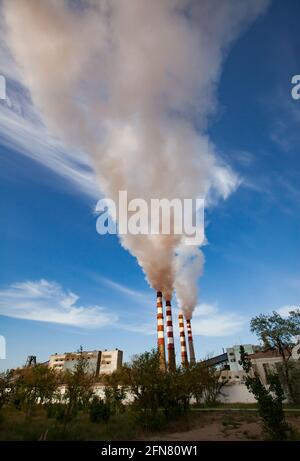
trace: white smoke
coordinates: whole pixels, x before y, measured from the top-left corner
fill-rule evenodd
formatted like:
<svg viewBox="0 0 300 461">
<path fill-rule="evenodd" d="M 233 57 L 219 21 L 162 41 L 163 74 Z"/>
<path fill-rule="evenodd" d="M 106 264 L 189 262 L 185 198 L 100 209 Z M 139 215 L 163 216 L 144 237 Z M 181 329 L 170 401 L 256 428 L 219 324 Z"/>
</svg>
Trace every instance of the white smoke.
<svg viewBox="0 0 300 461">
<path fill-rule="evenodd" d="M 177 248 L 175 260 L 175 283 L 174 283 L 179 306 L 187 319 L 190 319 L 193 311 L 197 303 L 198 297 L 197 282 L 203 271 L 204 260 L 204 256 L 201 250 L 196 247 L 186 245 L 182 245 Z"/>
<path fill-rule="evenodd" d="M 100 186 L 105 196 L 117 201 L 119 190 L 127 190 L 129 199 L 142 198 L 148 201 L 152 198 L 187 198 L 206 197 L 208 203 L 221 197 L 225 198 L 237 187 L 238 179 L 231 169 L 218 159 L 213 145 L 205 133 L 208 116 L 216 110 L 215 90 L 224 57 L 232 40 L 266 8 L 267 0 L 127 0 L 77 0 L 6 0 L 4 10 L 8 33 L 8 42 L 36 105 L 42 113 L 50 131 L 64 140 L 67 145 L 79 147 L 91 157 Z M 203 259 L 197 248 L 186 260 L 181 251 L 174 257 L 182 236 L 161 236 L 128 235 L 122 238 L 122 243 L 137 259 L 152 287 L 170 295 L 176 285 L 178 299 L 190 316 L 197 300 L 197 277 L 202 269 Z"/>
</svg>

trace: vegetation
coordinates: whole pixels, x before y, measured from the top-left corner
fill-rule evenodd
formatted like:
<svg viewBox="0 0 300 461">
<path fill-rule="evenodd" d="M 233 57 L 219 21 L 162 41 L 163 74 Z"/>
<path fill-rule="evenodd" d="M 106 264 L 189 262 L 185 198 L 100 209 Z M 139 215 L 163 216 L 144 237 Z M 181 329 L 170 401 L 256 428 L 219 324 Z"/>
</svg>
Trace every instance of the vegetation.
<svg viewBox="0 0 300 461">
<path fill-rule="evenodd" d="M 240 354 L 241 358 L 240 363 L 247 374 L 245 378 L 245 383 L 249 391 L 254 394 L 257 401 L 259 414 L 262 419 L 264 430 L 271 440 L 285 440 L 288 435 L 288 426 L 285 419 L 283 408 L 284 393 L 280 383 L 278 374 L 270 374 L 267 376 L 268 382 L 268 386 L 264 386 L 257 372 L 253 369 L 251 361 L 243 346 L 240 347 Z"/>
<path fill-rule="evenodd" d="M 261 314 L 255 317 L 251 321 L 251 331 L 257 334 L 263 343 L 265 348 L 270 348 L 276 350 L 280 355 L 282 359 L 282 370 L 283 386 L 285 387 L 287 397 L 290 402 L 295 402 L 296 398 L 293 391 L 292 379 L 290 371 L 289 362 L 292 354 L 292 350 L 294 343 L 294 338 L 300 334 L 300 310 L 299 309 L 290 312 L 288 317 L 284 318 L 275 311 L 270 315 Z"/>
<path fill-rule="evenodd" d="M 93 393 L 94 378 L 88 371 L 88 362 L 84 355 L 81 347 L 79 351 L 79 354 L 74 371 L 66 371 L 63 376 L 63 382 L 65 386 L 65 392 L 62 394 L 60 399 L 63 405 L 60 407 L 64 410 L 61 415 L 65 422 L 66 423 L 73 419 L 79 410 L 83 410 L 89 406 Z"/>
<path fill-rule="evenodd" d="M 14 374 L 11 373 L 7 383 L 9 391 L 9 400 L 16 409 L 24 410 L 27 416 L 31 415 L 37 405 L 46 405 L 52 402 L 58 387 L 59 381 L 59 377 L 53 369 L 38 364 L 37 366 L 33 367 L 19 369 L 14 372 Z"/>
<path fill-rule="evenodd" d="M 300 361 L 293 360 L 288 362 L 288 373 L 290 385 L 292 396 L 292 400 L 289 404 L 296 405 L 300 406 Z M 288 391 L 286 383 L 286 376 L 284 367 L 281 363 L 276 366 L 280 381 L 286 395 L 288 394 Z"/>
<path fill-rule="evenodd" d="M 48 427 L 41 433 L 39 438 L 60 437 L 67 440 L 79 420 L 88 421 L 92 424 L 104 425 L 107 431 L 120 420 L 126 425 L 129 420 L 129 427 L 148 432 L 158 430 L 177 420 L 184 419 L 186 427 L 189 421 L 190 399 L 209 405 L 215 404 L 221 387 L 218 374 L 199 363 L 187 369 L 179 367 L 172 373 L 161 372 L 158 353 L 154 350 L 134 357 L 132 361 L 111 375 L 102 378 L 100 396 L 95 379 L 88 371 L 88 363 L 81 348 L 75 368 L 71 371 L 61 373 L 43 365 L 19 369 L 14 372 L 3 375 L 0 382 L 0 405 L 5 409 L 3 417 L 19 414 L 19 422 L 25 417 L 28 423 L 23 424 L 27 438 L 31 433 L 29 427 L 44 416 L 49 422 Z"/>
<path fill-rule="evenodd" d="M 130 440 L 166 430 L 186 430 L 194 425 L 195 421 L 204 427 L 201 422 L 219 417 L 208 411 L 219 404 L 219 414 L 222 421 L 222 434 L 227 437 L 236 429 L 243 428 L 243 437 L 252 438 L 246 421 L 257 420 L 257 413 L 246 413 L 246 406 L 241 406 L 239 415 L 231 425 L 231 416 L 222 419 L 222 406 L 217 402 L 226 381 L 220 379 L 220 372 L 213 367 L 208 367 L 205 361 L 193 365 L 188 368 L 178 367 L 172 372 L 161 372 L 158 352 L 155 350 L 133 357 L 132 361 L 110 375 L 101 377 L 101 383 L 90 373 L 87 360 L 81 348 L 78 352 L 78 359 L 74 368 L 64 372 L 59 372 L 44 365 L 38 365 L 4 373 L 0 378 L 0 440 Z M 280 381 L 280 368 L 277 375 L 268 375 L 268 386 L 264 386 L 254 369 L 245 351 L 241 348 L 241 362 L 246 373 L 246 384 L 257 400 L 257 410 L 263 422 L 263 427 L 269 439 L 282 440 L 292 435 L 284 417 L 283 405 L 284 393 Z M 294 378 L 299 381 L 299 367 L 293 370 L 289 367 L 289 378 L 295 396 Z M 287 337 L 281 337 L 282 344 L 287 344 Z M 199 407 L 209 412 L 196 412 Z M 284 368 L 281 373 L 285 376 Z"/>
</svg>

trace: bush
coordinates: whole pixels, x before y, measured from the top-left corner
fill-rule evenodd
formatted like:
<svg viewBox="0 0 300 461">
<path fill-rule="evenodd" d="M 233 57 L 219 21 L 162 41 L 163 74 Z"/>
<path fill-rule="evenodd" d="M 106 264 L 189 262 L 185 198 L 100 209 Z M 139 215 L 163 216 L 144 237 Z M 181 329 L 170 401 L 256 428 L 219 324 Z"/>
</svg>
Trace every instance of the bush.
<svg viewBox="0 0 300 461">
<path fill-rule="evenodd" d="M 278 374 L 270 374 L 267 376 L 268 382 L 268 387 L 264 386 L 257 372 L 253 370 L 251 361 L 245 351 L 243 345 L 240 348 L 240 354 L 241 358 L 240 363 L 247 374 L 245 379 L 245 383 L 248 389 L 254 396 L 257 401 L 259 414 L 262 419 L 264 431 L 269 439 L 277 441 L 282 440 L 286 440 L 288 436 L 289 427 L 285 420 L 283 408 L 284 393 L 280 383 Z"/>
<path fill-rule="evenodd" d="M 109 421 L 111 414 L 111 410 L 109 404 L 101 399 L 97 397 L 94 397 L 90 405 L 89 412 L 90 421 L 93 422 L 101 422 L 101 421 L 106 423 Z"/>
</svg>

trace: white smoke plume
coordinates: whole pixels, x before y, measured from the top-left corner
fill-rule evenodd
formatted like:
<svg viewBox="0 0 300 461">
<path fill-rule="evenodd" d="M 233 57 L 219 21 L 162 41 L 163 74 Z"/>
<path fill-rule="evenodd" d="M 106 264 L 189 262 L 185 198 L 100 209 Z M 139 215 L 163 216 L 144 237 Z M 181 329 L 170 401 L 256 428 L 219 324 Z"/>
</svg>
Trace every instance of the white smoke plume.
<svg viewBox="0 0 300 461">
<path fill-rule="evenodd" d="M 179 306 L 183 312 L 186 319 L 190 319 L 198 300 L 197 282 L 203 271 L 204 259 L 203 253 L 199 248 L 186 245 L 181 245 L 176 249 L 175 268 L 175 283 L 176 295 Z"/>
<path fill-rule="evenodd" d="M 69 146 L 75 146 L 90 155 L 103 195 L 117 201 L 119 190 L 127 190 L 129 200 L 133 198 L 187 198 L 205 197 L 209 205 L 214 200 L 227 197 L 237 187 L 238 179 L 229 167 L 220 161 L 211 142 L 205 133 L 208 116 L 216 110 L 215 90 L 220 76 L 222 62 L 232 41 L 266 8 L 267 0 L 75 0 L 5 0 L 4 11 L 7 28 L 7 40 L 36 106 L 41 112 L 50 132 L 59 137 Z M 130 235 L 122 237 L 122 243 L 137 259 L 152 287 L 169 295 L 176 285 L 178 299 L 190 316 L 197 299 L 197 275 L 201 272 L 203 260 L 197 248 L 191 256 L 193 271 L 188 270 L 183 257 L 174 255 L 182 236 L 159 236 Z"/>
</svg>

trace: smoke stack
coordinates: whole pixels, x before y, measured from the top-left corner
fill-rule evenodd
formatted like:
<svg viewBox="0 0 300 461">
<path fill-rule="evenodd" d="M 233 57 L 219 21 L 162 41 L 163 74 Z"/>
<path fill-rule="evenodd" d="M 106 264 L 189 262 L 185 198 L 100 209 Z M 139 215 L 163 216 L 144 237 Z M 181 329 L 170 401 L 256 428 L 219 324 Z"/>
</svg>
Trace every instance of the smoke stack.
<svg viewBox="0 0 300 461">
<path fill-rule="evenodd" d="M 179 313 L 178 318 L 179 324 L 180 340 L 181 354 L 181 358 L 182 366 L 184 367 L 188 367 L 188 361 L 186 345 L 185 337 L 184 324 L 183 314 L 181 313 Z"/>
<path fill-rule="evenodd" d="M 186 321 L 188 337 L 188 341 L 190 358 L 190 365 L 195 364 L 195 355 L 193 341 L 191 325 L 191 323 L 190 319 L 187 319 Z"/>
<path fill-rule="evenodd" d="M 162 299 L 162 294 L 159 290 L 157 293 L 157 333 L 158 349 L 160 362 L 160 366 L 161 370 L 165 371 L 166 369 L 165 349 L 164 330 L 163 308 Z"/>
<path fill-rule="evenodd" d="M 167 335 L 167 339 L 168 361 L 168 370 L 171 371 L 175 371 L 176 367 L 175 352 L 174 344 L 173 329 L 172 315 L 171 302 L 170 300 L 166 300 L 166 315 Z"/>
</svg>

